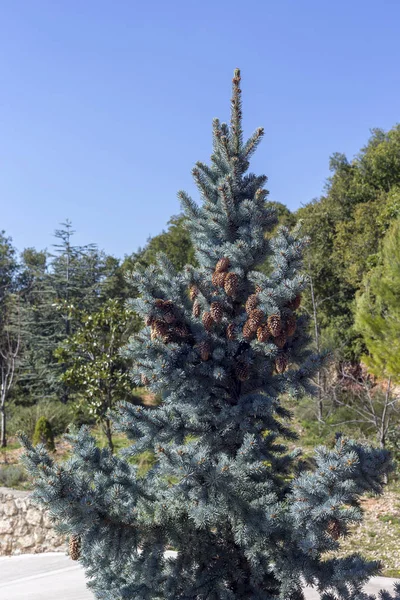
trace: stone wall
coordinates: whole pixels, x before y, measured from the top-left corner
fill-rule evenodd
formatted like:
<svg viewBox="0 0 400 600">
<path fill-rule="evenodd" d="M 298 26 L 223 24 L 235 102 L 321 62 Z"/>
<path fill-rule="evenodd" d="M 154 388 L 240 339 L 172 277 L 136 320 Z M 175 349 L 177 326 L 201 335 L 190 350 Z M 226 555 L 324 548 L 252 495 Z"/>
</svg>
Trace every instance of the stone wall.
<svg viewBox="0 0 400 600">
<path fill-rule="evenodd" d="M 66 549 L 65 538 L 54 531 L 46 511 L 33 504 L 30 498 L 30 492 L 13 490 L 9 488 L 0 487 L 0 555 L 12 555 L 28 553 L 36 553 L 60 551 L 65 553 Z"/>
</svg>

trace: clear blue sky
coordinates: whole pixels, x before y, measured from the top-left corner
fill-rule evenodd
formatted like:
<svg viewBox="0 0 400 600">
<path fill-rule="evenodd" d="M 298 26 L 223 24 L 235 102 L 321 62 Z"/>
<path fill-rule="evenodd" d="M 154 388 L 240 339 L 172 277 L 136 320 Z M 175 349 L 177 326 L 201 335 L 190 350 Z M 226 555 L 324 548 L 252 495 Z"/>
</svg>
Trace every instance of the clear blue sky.
<svg viewBox="0 0 400 600">
<path fill-rule="evenodd" d="M 197 198 L 190 171 L 196 160 L 208 161 L 211 151 L 211 123 L 214 116 L 227 121 L 233 68 L 241 67 L 245 131 L 248 135 L 258 126 L 264 126 L 267 135 L 252 162 L 252 171 L 269 175 L 270 199 L 284 203 L 293 210 L 321 194 L 327 176 L 329 155 L 338 150 L 352 157 L 367 140 L 372 127 L 390 128 L 400 120 L 400 49 L 399 38 L 400 4 L 399 0 L 246 0 L 156 1 L 144 3 L 133 0 L 1 0 L 0 15 L 0 229 L 5 229 L 19 249 L 29 246 L 51 247 L 53 230 L 68 217 L 77 231 L 76 243 L 94 242 L 117 257 L 132 252 L 164 228 L 170 216 L 181 210 L 175 193 L 183 187 Z"/>
</svg>

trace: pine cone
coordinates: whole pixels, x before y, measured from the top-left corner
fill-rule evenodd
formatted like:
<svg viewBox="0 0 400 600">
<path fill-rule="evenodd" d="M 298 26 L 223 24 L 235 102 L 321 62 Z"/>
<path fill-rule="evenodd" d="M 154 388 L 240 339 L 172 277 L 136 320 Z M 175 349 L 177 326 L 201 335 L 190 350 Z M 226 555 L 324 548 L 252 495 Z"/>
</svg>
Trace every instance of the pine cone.
<svg viewBox="0 0 400 600">
<path fill-rule="evenodd" d="M 335 519 L 334 519 L 329 522 L 327 527 L 327 531 L 335 541 L 340 537 L 341 532 L 339 522 Z"/>
<path fill-rule="evenodd" d="M 162 309 L 164 306 L 164 300 L 162 299 L 156 299 L 155 302 L 155 307 L 160 308 Z"/>
<path fill-rule="evenodd" d="M 212 328 L 214 324 L 214 321 L 212 316 L 210 312 L 204 312 L 202 317 L 202 321 L 205 329 L 209 332 Z"/>
<path fill-rule="evenodd" d="M 225 272 L 219 272 L 215 271 L 212 276 L 212 284 L 216 287 L 224 287 L 224 283 L 226 278 L 227 273 Z"/>
<path fill-rule="evenodd" d="M 230 296 L 234 296 L 236 293 L 239 281 L 236 273 L 229 272 L 231 273 L 227 273 L 224 284 L 224 288 L 227 295 Z"/>
<path fill-rule="evenodd" d="M 141 374 L 141 382 L 143 386 L 147 386 L 150 382 L 147 376 L 143 374 Z"/>
<path fill-rule="evenodd" d="M 69 541 L 69 554 L 71 559 L 75 561 L 79 559 L 80 558 L 80 554 L 81 544 L 80 536 L 75 535 L 71 535 Z"/>
<path fill-rule="evenodd" d="M 299 294 L 288 304 L 288 308 L 291 310 L 295 311 L 300 307 L 301 301 L 301 294 Z"/>
<path fill-rule="evenodd" d="M 174 327 L 174 331 L 177 336 L 182 338 L 187 337 L 188 337 L 189 333 L 190 333 L 188 327 L 183 323 L 179 323 Z"/>
<path fill-rule="evenodd" d="M 199 317 L 201 312 L 201 308 L 200 303 L 196 300 L 195 300 L 193 305 L 192 314 L 197 318 Z"/>
<path fill-rule="evenodd" d="M 229 323 L 226 330 L 226 335 L 227 339 L 232 341 L 236 339 L 235 328 L 235 324 L 233 323 Z"/>
<path fill-rule="evenodd" d="M 169 343 L 176 342 L 177 340 L 177 336 L 175 332 L 176 331 L 170 330 L 164 335 L 162 339 L 163 339 L 164 343 Z"/>
<path fill-rule="evenodd" d="M 211 352 L 211 348 L 210 343 L 206 340 L 204 340 L 198 344 L 197 347 L 199 351 L 201 358 L 203 361 L 207 361 L 209 358 Z"/>
<path fill-rule="evenodd" d="M 223 307 L 221 303 L 219 302 L 212 302 L 211 305 L 210 309 L 211 315 L 215 322 L 217 323 L 221 322 L 221 321 L 223 317 Z"/>
<path fill-rule="evenodd" d="M 235 371 L 237 378 L 241 381 L 246 381 L 249 377 L 249 365 L 243 362 L 237 362 L 235 366 Z"/>
<path fill-rule="evenodd" d="M 257 294 L 253 294 L 248 297 L 248 298 L 245 305 L 245 309 L 248 314 L 257 307 L 259 300 Z"/>
<path fill-rule="evenodd" d="M 275 336 L 274 342 L 277 347 L 281 349 L 283 348 L 287 340 L 287 338 L 286 333 L 282 331 L 280 335 L 276 337 Z"/>
<path fill-rule="evenodd" d="M 289 337 L 293 336 L 296 330 L 296 320 L 294 316 L 295 315 L 291 315 L 287 318 L 286 325 L 286 332 Z"/>
<path fill-rule="evenodd" d="M 255 336 L 255 332 L 249 321 L 246 321 L 243 327 L 243 331 L 242 331 L 244 339 L 250 340 L 254 338 Z"/>
<path fill-rule="evenodd" d="M 282 373 L 286 370 L 288 365 L 288 361 L 287 356 L 283 354 L 280 354 L 276 357 L 275 362 L 275 368 L 277 372 L 278 373 Z"/>
<path fill-rule="evenodd" d="M 176 317 L 174 313 L 173 312 L 169 310 L 164 315 L 164 321 L 169 324 L 170 324 L 176 321 Z"/>
<path fill-rule="evenodd" d="M 150 316 L 147 316 L 145 320 L 145 324 L 146 326 L 150 326 L 153 322 L 154 321 L 154 317 L 153 317 L 149 315 Z"/>
<path fill-rule="evenodd" d="M 189 289 L 189 295 L 191 300 L 193 301 L 198 296 L 199 290 L 197 286 L 193 284 L 192 284 Z"/>
<path fill-rule="evenodd" d="M 258 309 L 255 309 L 250 312 L 249 316 L 248 321 L 254 332 L 255 331 L 256 331 L 260 325 L 261 325 L 265 315 L 264 314 L 262 310 Z"/>
<path fill-rule="evenodd" d="M 281 326 L 281 318 L 279 314 L 273 314 L 268 317 L 268 326 L 271 333 L 274 337 L 276 337 L 280 335 L 282 327 Z"/>
<path fill-rule="evenodd" d="M 257 337 L 258 341 L 263 342 L 269 341 L 268 340 L 270 334 L 269 329 L 267 324 L 264 324 L 257 328 Z"/>
<path fill-rule="evenodd" d="M 257 285 L 255 288 L 256 293 L 260 293 L 262 290 L 261 286 Z"/>
<path fill-rule="evenodd" d="M 228 269 L 230 265 L 230 261 L 229 258 L 225 257 L 224 257 L 220 259 L 219 259 L 216 265 L 215 270 L 217 272 L 226 272 Z"/>
<path fill-rule="evenodd" d="M 155 320 L 152 324 L 152 333 L 153 333 L 155 337 L 162 337 L 167 334 L 168 330 L 168 328 L 165 322 L 160 320 Z"/>
</svg>

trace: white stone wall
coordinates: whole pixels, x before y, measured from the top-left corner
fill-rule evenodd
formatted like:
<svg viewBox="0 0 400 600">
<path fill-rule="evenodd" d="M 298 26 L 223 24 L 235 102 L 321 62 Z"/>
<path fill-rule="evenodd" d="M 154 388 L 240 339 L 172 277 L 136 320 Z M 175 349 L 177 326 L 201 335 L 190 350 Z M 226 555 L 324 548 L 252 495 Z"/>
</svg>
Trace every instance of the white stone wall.
<svg viewBox="0 0 400 600">
<path fill-rule="evenodd" d="M 59 551 L 66 552 L 66 541 L 64 537 L 56 534 L 45 510 L 33 504 L 30 498 L 30 492 L 19 491 L 8 488 L 0 487 L 0 555 L 12 555 L 28 553 L 38 553 Z"/>
</svg>

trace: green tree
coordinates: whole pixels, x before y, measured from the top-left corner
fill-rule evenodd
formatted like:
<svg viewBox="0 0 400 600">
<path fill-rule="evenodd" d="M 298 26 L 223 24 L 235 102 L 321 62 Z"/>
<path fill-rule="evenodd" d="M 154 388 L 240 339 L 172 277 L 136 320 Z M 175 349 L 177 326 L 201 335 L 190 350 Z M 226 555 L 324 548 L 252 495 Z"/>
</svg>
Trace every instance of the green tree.
<svg viewBox="0 0 400 600">
<path fill-rule="evenodd" d="M 358 295 L 355 316 L 355 322 L 357 329 L 361 334 L 368 352 L 363 359 L 373 373 L 380 378 L 389 377 L 395 382 L 400 383 L 400 219 L 397 219 L 386 234 L 383 244 L 380 263 L 364 277 L 364 291 Z"/>
<path fill-rule="evenodd" d="M 12 245 L 12 241 L 3 230 L 0 234 L 0 424 L 1 430 L 0 443 L 2 447 L 6 447 L 7 443 L 6 425 L 7 419 L 7 405 L 15 378 L 18 360 L 20 356 L 21 342 L 21 336 L 19 316 L 19 300 L 17 284 L 18 266 L 15 249 Z"/>
<path fill-rule="evenodd" d="M 357 360 L 366 349 L 354 323 L 355 295 L 361 287 L 364 274 L 377 264 L 383 238 L 394 217 L 400 214 L 400 124 L 386 133 L 379 129 L 374 129 L 367 144 L 351 162 L 343 154 L 337 153 L 330 158 L 330 167 L 332 174 L 327 183 L 324 195 L 298 210 L 295 217 L 302 220 L 305 233 L 310 236 L 311 242 L 306 254 L 306 263 L 313 279 L 315 295 L 319 306 L 319 317 L 321 328 L 321 339 L 327 344 L 335 348 L 342 359 Z M 309 292 L 305 297 L 305 304 L 311 312 L 311 296 Z"/>
<path fill-rule="evenodd" d="M 32 441 L 34 445 L 40 443 L 44 444 L 49 451 L 55 451 L 54 435 L 52 429 L 51 424 L 47 418 L 42 415 L 37 421 Z"/>
<path fill-rule="evenodd" d="M 127 341 L 130 334 L 135 328 L 135 318 L 131 310 L 125 308 L 122 302 L 115 299 L 110 299 L 95 313 L 82 313 L 79 318 L 81 326 L 73 335 L 67 338 L 55 353 L 56 357 L 62 362 L 69 365 L 63 375 L 63 380 L 75 395 L 78 409 L 84 409 L 101 424 L 106 435 L 110 449 L 113 451 L 112 430 L 108 412 L 118 400 L 127 400 L 131 395 L 132 385 L 129 380 L 127 363 L 122 357 L 120 352 L 121 348 Z"/>
<path fill-rule="evenodd" d="M 308 469 L 288 446 L 297 437 L 286 420 L 291 416 L 279 400 L 285 393 L 297 397 L 309 389 L 310 379 L 323 360 L 312 352 L 306 332 L 307 320 L 299 314 L 300 294 L 308 283 L 301 269 L 304 242 L 299 231 L 281 227 L 273 240 L 267 237 L 277 222 L 274 212 L 266 203 L 265 176 L 248 173 L 250 159 L 264 134 L 261 127 L 246 142 L 243 138 L 239 69 L 234 71 L 230 126 L 214 119 L 211 165 L 197 163 L 193 173 L 202 195 L 202 204 L 195 202 L 184 192 L 180 193 L 198 263 L 177 271 L 165 255 L 159 256 L 158 264 L 136 272 L 133 276 L 141 295 L 132 303 L 147 325 L 129 341 L 127 353 L 131 358 L 133 381 L 149 380 L 149 389 L 162 395 L 162 404 L 151 410 L 121 401 L 112 417 L 133 444 L 117 457 L 107 449 L 100 450 L 86 427 L 68 437 L 74 443 L 72 459 L 61 466 L 23 437 L 26 453 L 22 459 L 35 479 L 37 499 L 52 512 L 58 530 L 70 534 L 70 556 L 82 561 L 96 597 L 103 600 L 283 600 L 304 600 L 303 583 L 316 585 L 323 599 L 361 600 L 364 583 L 381 570 L 378 561 L 365 561 L 358 553 L 344 558 L 334 556 L 340 547 L 339 537 L 349 535 L 349 525 L 362 519 L 360 497 L 367 492 L 383 492 L 383 477 L 392 467 L 386 449 L 370 448 L 338 435 L 333 449 L 316 448 L 316 469 Z M 157 460 L 143 478 L 138 477 L 137 467 L 127 460 L 145 451 L 154 452 Z M 269 255 L 274 268 L 270 277 L 254 269 Z M 400 584 L 393 595 L 386 594 L 386 600 L 400 600 Z M 166 557 L 164 551 L 171 546 L 176 550 L 175 558 Z"/>
</svg>

